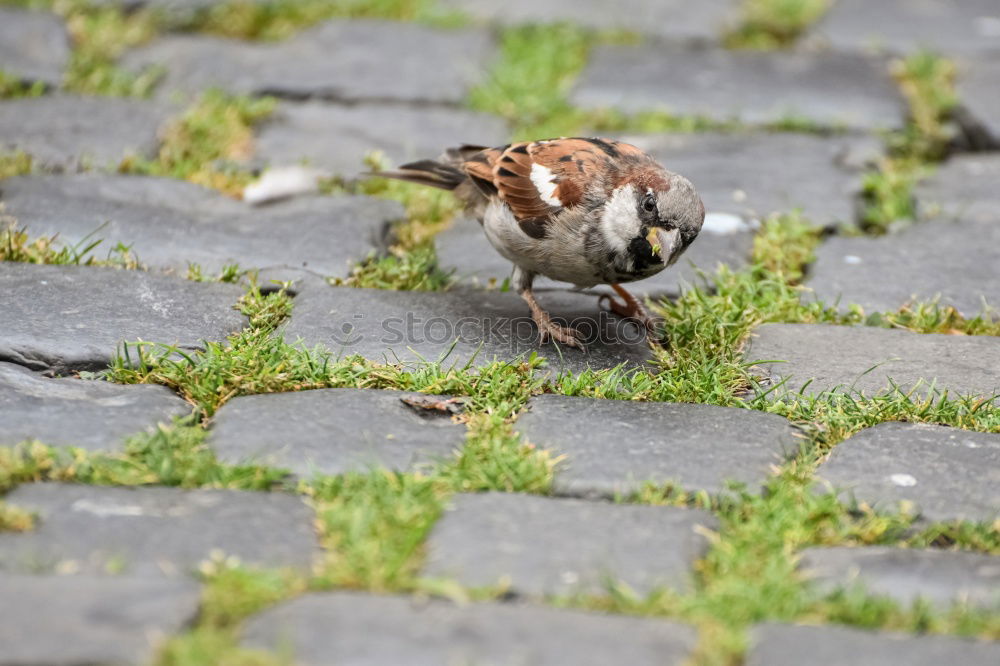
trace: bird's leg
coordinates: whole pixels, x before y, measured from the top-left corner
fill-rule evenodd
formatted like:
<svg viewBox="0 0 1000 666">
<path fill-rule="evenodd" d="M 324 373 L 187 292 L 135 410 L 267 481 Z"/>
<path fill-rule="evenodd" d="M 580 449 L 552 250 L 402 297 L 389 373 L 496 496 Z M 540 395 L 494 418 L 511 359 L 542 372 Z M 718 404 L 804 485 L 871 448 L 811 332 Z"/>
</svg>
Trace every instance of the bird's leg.
<svg viewBox="0 0 1000 666">
<path fill-rule="evenodd" d="M 536 300 L 532 290 L 533 274 L 523 271 L 519 268 L 515 268 L 513 281 L 520 295 L 528 305 L 533 319 L 539 329 L 541 342 L 544 343 L 551 339 L 568 346 L 582 349 L 582 344 L 575 329 L 557 324 L 551 318 L 548 313 L 543 310 Z"/>
<path fill-rule="evenodd" d="M 532 317 L 539 329 L 542 344 L 550 339 L 571 347 L 583 348 L 575 329 L 557 324 L 551 318 L 540 306 L 535 298 L 530 287 L 521 292 L 521 296 L 528 304 Z"/>
<path fill-rule="evenodd" d="M 604 294 L 599 299 L 599 303 L 603 303 L 606 298 L 609 310 L 622 317 L 636 321 L 646 328 L 649 333 L 654 333 L 656 328 L 656 321 L 636 298 L 619 284 L 611 282 L 611 286 L 624 302 L 617 301 L 612 295 Z"/>
</svg>

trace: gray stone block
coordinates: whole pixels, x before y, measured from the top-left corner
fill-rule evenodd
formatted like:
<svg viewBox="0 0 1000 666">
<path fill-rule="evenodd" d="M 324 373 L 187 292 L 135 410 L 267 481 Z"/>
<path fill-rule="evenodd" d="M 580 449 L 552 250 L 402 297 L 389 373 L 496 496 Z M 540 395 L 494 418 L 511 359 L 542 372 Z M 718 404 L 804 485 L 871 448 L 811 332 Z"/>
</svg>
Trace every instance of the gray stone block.
<svg viewBox="0 0 1000 666">
<path fill-rule="evenodd" d="M 416 395 L 408 392 L 337 388 L 284 393 L 237 397 L 222 407 L 214 419 L 209 441 L 221 460 L 234 463 L 254 461 L 291 470 L 298 475 L 308 477 L 316 473 L 339 474 L 375 466 L 401 471 L 446 458 L 465 443 L 465 426 L 453 422 L 447 412 L 409 407 L 401 398 Z"/>
<path fill-rule="evenodd" d="M 36 514 L 38 522 L 34 530 L 23 533 L 0 533 L 0 570 L 26 572 L 53 570 L 65 573 L 110 573 L 120 571 L 130 574 L 156 576 L 194 573 L 199 564 L 219 551 L 250 566 L 309 568 L 319 552 L 313 528 L 314 514 L 300 498 L 290 494 L 223 490 L 186 490 L 162 487 L 125 488 L 39 483 L 20 486 L 5 497 L 8 503 Z"/>
<path fill-rule="evenodd" d="M 244 291 L 236 285 L 217 283 L 200 283 L 142 272 L 89 267 L 0 263 L 0 309 L 5 315 L 0 328 L 0 360 L 55 374 L 65 374 L 77 370 L 101 370 L 107 367 L 122 343 L 141 340 L 165 343 L 189 351 L 200 348 L 203 340 L 222 340 L 246 326 L 246 318 L 233 308 Z"/>
<path fill-rule="evenodd" d="M 903 330 L 859 326 L 855 327 L 813 324 L 766 324 L 755 329 L 744 357 L 747 362 L 772 361 L 755 366 L 770 375 L 774 383 L 786 379 L 783 390 L 813 394 L 834 390 L 851 393 L 861 392 L 869 396 L 890 388 L 892 381 L 903 390 L 909 390 L 921 382 L 917 394 L 929 394 L 932 381 L 937 392 L 947 390 L 950 396 L 969 395 L 988 397 L 1000 394 L 1000 348 L 991 336 L 958 336 L 938 334 L 918 334 Z"/>
<path fill-rule="evenodd" d="M 704 511 L 672 507 L 616 504 L 505 493 L 459 494 L 433 529 L 428 541 L 428 558 L 423 573 L 428 576 L 453 578 L 465 586 L 478 587 L 506 584 L 512 594 L 534 597 L 580 593 L 606 594 L 608 582 L 621 582 L 642 596 L 662 587 L 677 590 L 689 589 L 692 565 L 707 552 L 708 540 L 699 530 L 718 528 L 715 518 Z"/>
<path fill-rule="evenodd" d="M 709 213 L 725 213 L 759 219 L 763 219 L 774 213 L 788 213 L 799 208 L 805 218 L 818 226 L 854 223 L 856 201 L 861 189 L 861 171 L 882 153 L 876 138 L 862 135 L 822 136 L 788 133 L 768 133 L 700 134 L 667 134 L 626 137 L 625 140 L 647 151 L 669 170 L 685 175 L 695 185 Z"/>
<path fill-rule="evenodd" d="M 953 221 L 940 220 L 916 224 L 896 234 L 879 237 L 832 237 L 818 247 L 814 263 L 810 269 L 807 285 L 812 292 L 804 294 L 804 301 L 817 299 L 846 311 L 851 304 L 860 305 L 866 313 L 894 312 L 906 304 L 937 300 L 941 306 L 952 306 L 968 318 L 983 314 L 990 318 L 1000 318 L 1000 252 L 1000 226 L 997 222 Z"/>
<path fill-rule="evenodd" d="M 726 489 L 726 480 L 744 483 L 754 492 L 771 474 L 773 468 L 798 451 L 793 429 L 784 418 L 755 411 L 706 405 L 665 403 L 647 403 L 549 395 L 541 395 L 530 400 L 529 410 L 518 418 L 515 429 L 536 446 L 567 457 L 556 471 L 553 489 L 558 494 L 592 497 L 631 493 L 640 489 L 646 481 L 661 483 L 673 482 L 681 489 L 719 493 Z"/>
<path fill-rule="evenodd" d="M 45 379 L 23 367 L 0 362 L 0 446 L 9 446 L 32 438 L 52 446 L 74 446 L 93 451 L 120 451 L 127 437 L 151 429 L 159 422 L 169 423 L 173 418 L 188 415 L 192 410 L 191 405 L 165 387 L 149 385 L 119 385 L 106 382 L 74 379 Z"/>
<path fill-rule="evenodd" d="M 644 280 L 626 284 L 626 288 L 637 296 L 655 298 L 666 296 L 676 297 L 692 284 L 705 285 L 700 272 L 712 275 L 720 264 L 738 270 L 748 265 L 752 250 L 753 233 L 749 222 L 728 215 L 710 216 L 706 220 L 706 226 L 696 240 L 674 266 Z M 438 261 L 442 269 L 454 271 L 454 276 L 461 284 L 479 287 L 499 287 L 512 273 L 512 264 L 498 253 L 487 240 L 480 225 L 475 220 L 459 219 L 435 238 Z M 571 286 L 541 277 L 536 280 L 537 287 L 550 289 Z M 599 285 L 588 291 L 596 294 L 613 293 L 609 286 Z M 720 221 L 722 225 L 712 225 L 712 219 Z"/>
<path fill-rule="evenodd" d="M 184 35 L 170 36 L 127 53 L 120 63 L 132 71 L 166 65 L 167 73 L 157 91 L 169 97 L 175 92 L 195 93 L 215 86 L 236 94 L 271 95 L 295 99 L 316 98 L 345 102 L 399 102 L 429 104 L 460 104 L 485 71 L 495 48 L 488 32 L 476 30 L 445 30 L 408 23 L 370 20 L 336 20 L 302 32 L 283 43 L 256 43 L 206 36 Z"/>
<path fill-rule="evenodd" d="M 974 432 L 941 426 L 921 424 L 885 423 L 866 429 L 837 445 L 816 473 L 824 484 L 840 492 L 843 497 L 866 503 L 879 510 L 894 510 L 903 502 L 914 507 L 923 519 L 934 522 L 961 520 L 990 522 L 1000 517 L 1000 435 Z"/>
<path fill-rule="evenodd" d="M 539 666 L 628 664 L 632 666 L 655 666 L 681 665 L 694 649 L 697 635 L 691 627 L 663 620 L 634 618 L 501 603 L 478 603 L 459 605 L 443 601 L 420 601 L 413 598 L 378 596 L 347 592 L 309 594 L 261 613 L 249 621 L 244 632 L 244 646 L 268 649 L 290 648 L 300 666 L 318 666 L 333 663 L 343 666 L 440 666 L 444 664 L 475 664 L 479 666 Z"/>
<path fill-rule="evenodd" d="M 996 185 L 1000 180 L 1000 155 L 987 153 L 974 153 L 954 156 L 938 167 L 932 175 L 915 186 L 914 193 L 921 219 L 926 220 L 944 219 L 950 221 L 984 223 L 980 233 L 989 233 L 1000 224 L 1000 190 Z M 948 227 L 930 227 L 941 229 L 941 244 L 955 241 L 952 234 L 946 234 Z M 996 246 L 994 241 L 984 240 L 983 244 Z"/>
<path fill-rule="evenodd" d="M 28 11 L 12 8 L 0 8 L 0 71 L 29 83 L 40 82 L 52 87 L 60 85 L 71 51 L 70 39 L 62 20 L 53 14 L 39 11 Z"/>
<path fill-rule="evenodd" d="M 589 345 L 586 350 L 559 347 L 550 342 L 540 346 L 537 329 L 522 298 L 511 292 L 477 292 L 462 290 L 443 292 L 406 292 L 332 287 L 328 289 L 307 290 L 298 296 L 291 320 L 284 329 L 284 340 L 311 348 L 321 344 L 337 356 L 359 355 L 376 361 L 408 365 L 440 360 L 444 366 L 485 365 L 495 360 L 517 360 L 536 352 L 548 359 L 548 369 L 578 371 L 587 368 L 608 368 L 623 364 L 640 368 L 653 357 L 644 333 L 636 325 L 600 311 L 595 296 L 562 291 L 536 292 L 539 302 L 559 323 L 574 325 Z"/>
<path fill-rule="evenodd" d="M 896 128 L 902 125 L 905 109 L 884 63 L 855 54 L 792 52 L 735 52 L 718 49 L 690 50 L 667 46 L 657 48 L 607 46 L 597 48 L 572 97 L 571 102 L 586 108 L 608 108 L 630 113 L 659 110 L 681 115 L 703 116 L 718 121 L 734 120 L 753 125 L 773 123 L 792 118 L 808 121 L 819 125 L 852 129 Z"/>
<path fill-rule="evenodd" d="M 943 608 L 956 602 L 986 609 L 1000 609 L 1000 563 L 996 556 L 979 553 L 880 547 L 849 548 L 845 547 L 809 548 L 802 553 L 801 568 L 812 583 L 824 591 L 861 585 L 871 595 L 890 598 L 907 608 L 920 598 Z"/>
<path fill-rule="evenodd" d="M 973 55 L 1000 54 L 1000 8 L 994 0 L 881 0 L 877 2 L 862 0 L 837 0 L 813 31 L 824 42 L 836 50 L 858 50 L 912 53 L 922 49 L 927 49 L 946 55 Z"/>
<path fill-rule="evenodd" d="M 569 22 L 600 31 L 619 30 L 675 41 L 698 43 L 716 43 L 737 18 L 738 3 L 733 0 L 702 0 L 694 4 L 683 0 L 626 0 L 612 4 L 602 0 L 548 0 L 541 2 L 530 0 L 508 0 L 502 4 L 488 0 L 443 0 L 443 7 L 457 10 L 476 19 L 512 26 L 528 23 L 550 23 Z"/>
<path fill-rule="evenodd" d="M 31 176 L 9 179 L 0 183 L 0 198 L 7 212 L 35 236 L 58 234 L 62 243 L 77 244 L 85 238 L 103 240 L 99 250 L 127 244 L 145 266 L 184 274 L 189 264 L 199 264 L 207 275 L 219 273 L 226 264 L 237 264 L 243 269 L 260 268 L 262 281 L 290 270 L 325 276 L 346 277 L 354 265 L 387 247 L 390 223 L 405 216 L 399 203 L 360 196 L 308 197 L 255 207 L 193 184 L 172 179 L 111 175 L 85 174 L 76 176 Z"/>
<path fill-rule="evenodd" d="M 956 83 L 956 92 L 960 103 L 957 118 L 965 131 L 970 136 L 975 147 L 990 149 L 1000 149 L 1000 55 L 989 59 L 981 59 L 960 63 L 959 75 Z"/>
<path fill-rule="evenodd" d="M 751 631 L 746 666 L 799 666 L 803 664 L 821 664 L 825 666 L 885 666 L 889 664 L 906 664 L 910 666 L 938 666 L 944 663 L 961 664 L 965 666 L 993 666 L 1000 657 L 1000 644 L 955 637 L 935 635 L 915 636 L 892 633 L 880 633 L 854 628 L 835 626 L 803 626 L 771 624 L 758 626 Z"/>
<path fill-rule="evenodd" d="M 159 647 L 167 639 L 195 621 L 200 599 L 200 588 L 195 582 L 181 579 L 118 577 L 13 575 L 0 572 L 0 597 L 8 601 L 0 610 L 0 666 L 72 666 L 86 664 L 138 665 L 152 663 Z"/>
<path fill-rule="evenodd" d="M 170 114 L 170 108 L 146 100 L 106 97 L 92 97 L 57 94 L 33 98 L 25 98 L 0 101 L 0 151 L 12 152 L 21 151 L 32 155 L 36 166 L 61 170 L 73 170 L 90 167 L 114 169 L 125 157 L 153 157 L 158 149 L 158 131 Z"/>
<path fill-rule="evenodd" d="M 297 164 L 301 162 L 339 174 L 352 177 L 369 170 L 364 161 L 365 155 L 379 150 L 393 167 L 412 160 L 436 157 L 449 147 L 463 143 L 486 145 L 503 145 L 508 139 L 508 128 L 503 120 L 495 116 L 458 109 L 435 107 L 407 107 L 371 104 L 345 106 L 312 102 L 283 104 L 261 129 L 255 145 L 257 158 L 271 165 Z"/>
</svg>

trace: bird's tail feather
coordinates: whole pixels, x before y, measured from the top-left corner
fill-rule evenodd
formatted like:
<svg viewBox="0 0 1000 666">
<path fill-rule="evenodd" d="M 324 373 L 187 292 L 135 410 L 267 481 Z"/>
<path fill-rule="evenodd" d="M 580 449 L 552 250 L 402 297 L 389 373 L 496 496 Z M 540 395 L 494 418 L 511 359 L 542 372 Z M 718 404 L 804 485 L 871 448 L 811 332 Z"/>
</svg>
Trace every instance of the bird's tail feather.
<svg viewBox="0 0 1000 666">
<path fill-rule="evenodd" d="M 455 166 L 437 161 L 427 159 L 405 164 L 396 169 L 375 173 L 371 175 L 416 183 L 445 190 L 453 190 L 467 179 L 467 175 Z"/>
<path fill-rule="evenodd" d="M 467 175 L 460 168 L 461 164 L 469 159 L 475 154 L 487 149 L 483 146 L 468 144 L 463 144 L 457 147 L 450 148 L 437 160 L 426 159 L 402 165 L 397 169 L 380 172 L 371 175 L 378 176 L 411 182 L 446 190 L 453 190 L 467 180 Z"/>
</svg>

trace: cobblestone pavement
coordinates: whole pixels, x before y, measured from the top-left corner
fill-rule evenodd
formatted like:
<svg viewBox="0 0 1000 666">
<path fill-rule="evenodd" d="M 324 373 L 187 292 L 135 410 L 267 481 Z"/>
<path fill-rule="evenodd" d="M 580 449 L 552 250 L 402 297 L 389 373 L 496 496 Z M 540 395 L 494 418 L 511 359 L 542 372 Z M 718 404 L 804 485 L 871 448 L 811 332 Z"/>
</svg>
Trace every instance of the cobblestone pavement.
<svg viewBox="0 0 1000 666">
<path fill-rule="evenodd" d="M 767 1 L 594 0 L 256 3 L 215 0 L 106 0 L 90 3 L 0 1 L 0 520 L 0 600 L 0 665 L 141 664 L 493 664 L 999 664 L 1000 657 L 1000 254 L 1000 74 L 1000 5 L 995 0 Z M 504 286 L 511 269 L 447 197 L 363 178 L 376 163 L 399 164 L 462 143 L 495 145 L 541 132 L 610 134 L 636 144 L 693 181 L 708 207 L 705 229 L 678 266 L 635 286 L 665 320 L 666 342 L 653 346 L 636 326 L 601 310 L 599 294 L 540 280 L 539 300 L 587 339 L 587 352 L 541 345 L 524 303 Z"/>
</svg>

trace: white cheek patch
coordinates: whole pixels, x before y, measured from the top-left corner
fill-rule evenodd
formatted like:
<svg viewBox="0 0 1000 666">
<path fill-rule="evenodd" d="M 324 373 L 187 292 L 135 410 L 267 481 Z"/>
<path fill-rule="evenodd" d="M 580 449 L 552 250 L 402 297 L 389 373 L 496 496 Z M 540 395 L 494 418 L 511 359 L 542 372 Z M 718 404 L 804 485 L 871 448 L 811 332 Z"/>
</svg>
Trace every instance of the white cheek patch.
<svg viewBox="0 0 1000 666">
<path fill-rule="evenodd" d="M 555 207 L 562 207 L 561 201 L 555 197 L 555 191 L 557 186 L 554 182 L 554 174 L 550 169 L 534 162 L 529 176 L 539 194 L 540 198 L 546 203 Z"/>
<path fill-rule="evenodd" d="M 641 226 L 638 219 L 636 207 L 636 196 L 634 187 L 626 186 L 616 189 L 605 205 L 601 221 L 601 227 L 604 235 L 611 248 L 620 253 L 625 252 L 629 244 Z"/>
</svg>

